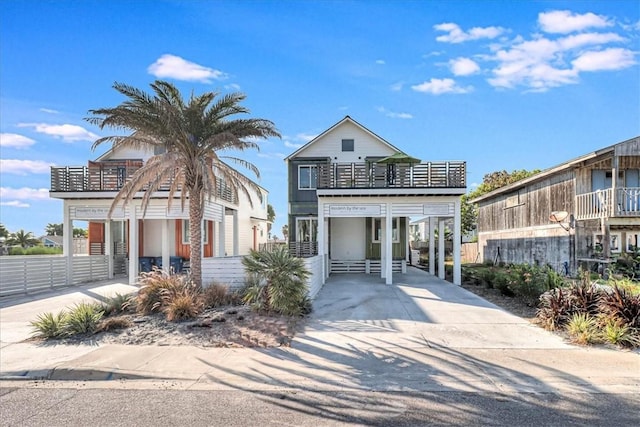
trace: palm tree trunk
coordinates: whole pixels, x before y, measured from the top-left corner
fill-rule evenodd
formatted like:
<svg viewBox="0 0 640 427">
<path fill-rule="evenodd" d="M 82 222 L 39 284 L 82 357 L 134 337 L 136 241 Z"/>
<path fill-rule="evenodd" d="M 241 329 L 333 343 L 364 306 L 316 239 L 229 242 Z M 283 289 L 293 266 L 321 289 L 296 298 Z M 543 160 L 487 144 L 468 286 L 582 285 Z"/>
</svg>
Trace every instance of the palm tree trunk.
<svg viewBox="0 0 640 427">
<path fill-rule="evenodd" d="M 203 217 L 202 194 L 202 190 L 194 189 L 189 190 L 189 201 L 190 255 L 190 260 L 191 276 L 194 284 L 201 289 L 202 286 L 202 224 Z"/>
</svg>

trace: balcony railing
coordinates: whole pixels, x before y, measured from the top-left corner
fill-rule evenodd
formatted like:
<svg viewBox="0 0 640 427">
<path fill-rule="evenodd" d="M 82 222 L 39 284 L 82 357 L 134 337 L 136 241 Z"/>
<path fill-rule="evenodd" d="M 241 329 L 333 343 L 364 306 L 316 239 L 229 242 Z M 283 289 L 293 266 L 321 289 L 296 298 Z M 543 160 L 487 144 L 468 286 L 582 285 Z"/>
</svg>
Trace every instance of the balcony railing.
<svg viewBox="0 0 640 427">
<path fill-rule="evenodd" d="M 318 255 L 318 242 L 289 242 L 289 252 L 291 256 L 293 256 L 302 258 L 311 257 Z"/>
<path fill-rule="evenodd" d="M 640 187 L 622 187 L 614 189 L 608 189 L 582 194 L 576 196 L 576 219 L 580 220 L 605 218 L 610 217 L 640 217 Z"/>
<path fill-rule="evenodd" d="M 318 165 L 317 189 L 347 189 L 370 188 L 466 188 L 466 162 L 450 162 L 428 162 L 411 165 L 405 164 L 357 163 L 335 163 Z"/>
<path fill-rule="evenodd" d="M 93 163 L 88 167 L 51 167 L 51 192 L 106 192 L 111 191 L 116 192 L 120 190 L 124 185 L 142 165 L 142 162 L 130 162 L 124 165 L 113 165 L 106 162 L 102 164 L 98 163 Z M 231 187 L 218 183 L 217 196 L 220 199 L 237 205 L 237 200 Z M 161 185 L 159 191 L 169 191 L 171 182 L 169 180 L 165 185 Z"/>
</svg>

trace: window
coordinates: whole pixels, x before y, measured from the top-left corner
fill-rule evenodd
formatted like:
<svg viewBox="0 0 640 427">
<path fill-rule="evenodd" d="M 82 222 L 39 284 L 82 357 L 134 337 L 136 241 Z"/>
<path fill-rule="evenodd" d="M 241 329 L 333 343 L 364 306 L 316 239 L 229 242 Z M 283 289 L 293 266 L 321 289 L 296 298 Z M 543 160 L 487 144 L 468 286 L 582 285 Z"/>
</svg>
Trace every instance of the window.
<svg viewBox="0 0 640 427">
<path fill-rule="evenodd" d="M 610 236 L 610 251 L 613 252 L 617 253 L 621 252 L 621 234 L 619 233 L 611 233 Z"/>
<path fill-rule="evenodd" d="M 521 202 L 520 195 L 520 190 L 510 194 L 506 199 L 505 208 L 510 208 L 518 206 L 522 204 Z"/>
<path fill-rule="evenodd" d="M 627 240 L 626 249 L 627 252 L 633 252 L 637 250 L 640 243 L 640 233 L 633 233 L 627 232 L 626 237 Z"/>
<path fill-rule="evenodd" d="M 298 184 L 298 188 L 302 190 L 312 190 L 317 188 L 317 165 L 299 165 Z"/>
<path fill-rule="evenodd" d="M 190 245 L 190 239 L 189 220 L 185 218 L 182 222 L 182 245 Z M 204 233 L 204 244 L 208 244 L 209 236 L 208 237 L 209 231 L 208 222 L 206 220 L 202 222 L 208 226 L 204 226 L 203 235 Z"/>
<path fill-rule="evenodd" d="M 372 241 L 375 243 L 380 243 L 382 236 L 382 226 L 385 220 L 384 218 L 373 218 L 372 223 Z M 392 243 L 399 243 L 399 232 L 400 228 L 399 223 L 399 217 L 397 217 L 392 219 Z"/>
<path fill-rule="evenodd" d="M 297 242 L 317 242 L 317 229 L 318 225 L 317 218 L 297 218 L 297 224 L 296 228 L 297 232 Z"/>
<path fill-rule="evenodd" d="M 342 139 L 342 151 L 345 152 L 353 152 L 354 150 L 354 140 L 352 139 Z"/>
</svg>

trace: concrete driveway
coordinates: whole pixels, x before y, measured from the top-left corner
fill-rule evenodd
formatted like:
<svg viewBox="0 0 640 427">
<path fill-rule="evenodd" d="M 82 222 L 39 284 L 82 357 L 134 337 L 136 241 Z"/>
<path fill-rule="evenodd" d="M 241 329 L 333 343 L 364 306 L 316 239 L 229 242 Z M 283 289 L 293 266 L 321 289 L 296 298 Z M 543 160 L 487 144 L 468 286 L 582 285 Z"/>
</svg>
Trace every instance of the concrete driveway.
<svg viewBox="0 0 640 427">
<path fill-rule="evenodd" d="M 382 279 L 375 275 L 355 274 L 332 275 L 314 301 L 314 311 L 304 331 L 295 341 L 313 340 L 316 345 L 323 342 L 333 347 L 370 349 L 400 346 L 409 348 L 428 347 L 491 349 L 509 348 L 514 349 L 557 349 L 573 347 L 563 342 L 561 338 L 509 313 L 460 287 L 433 276 L 419 269 L 410 267 L 405 274 L 394 274 L 394 285 L 385 285 Z"/>
</svg>

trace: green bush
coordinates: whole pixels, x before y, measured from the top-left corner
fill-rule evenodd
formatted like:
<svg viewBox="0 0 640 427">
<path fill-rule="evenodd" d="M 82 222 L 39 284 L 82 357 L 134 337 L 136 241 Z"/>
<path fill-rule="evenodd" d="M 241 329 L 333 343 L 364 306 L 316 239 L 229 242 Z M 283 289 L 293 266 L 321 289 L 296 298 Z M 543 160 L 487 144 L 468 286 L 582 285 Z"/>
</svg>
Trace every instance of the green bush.
<svg viewBox="0 0 640 427">
<path fill-rule="evenodd" d="M 82 302 L 75 305 L 69 312 L 65 319 L 65 329 L 69 335 L 82 334 L 89 334 L 95 332 L 98 328 L 99 323 L 103 316 L 103 312 L 100 305 L 96 304 Z"/>
<path fill-rule="evenodd" d="M 569 335 L 574 342 L 584 345 L 597 343 L 602 341 L 597 327 L 597 323 L 595 318 L 586 313 L 574 313 L 569 320 L 566 328 Z"/>
<path fill-rule="evenodd" d="M 8 254 L 11 255 L 59 255 L 63 253 L 63 248 L 56 248 L 41 246 L 35 246 L 30 248 L 14 247 L 10 248 Z"/>
<path fill-rule="evenodd" d="M 310 274 L 301 258 L 292 257 L 287 248 L 283 247 L 272 251 L 251 251 L 249 255 L 244 257 L 242 261 L 248 274 L 255 276 L 251 279 L 255 282 L 249 287 L 244 300 L 255 308 L 290 316 L 303 315 L 307 293 L 306 281 Z"/>
<path fill-rule="evenodd" d="M 127 311 L 133 309 L 135 305 L 135 296 L 131 294 L 124 294 L 116 293 L 113 297 L 107 298 L 106 301 L 102 303 L 102 310 L 105 316 L 109 316 Z"/>
<path fill-rule="evenodd" d="M 501 294 L 506 296 L 513 297 L 514 293 L 510 285 L 511 280 L 510 279 L 510 271 L 497 271 L 494 277 L 493 282 L 493 287 L 501 292 Z"/>
<path fill-rule="evenodd" d="M 33 329 L 33 336 L 41 338 L 50 339 L 60 338 L 67 335 L 66 322 L 67 314 L 64 310 L 55 315 L 53 313 L 49 312 L 38 315 L 35 321 L 30 322 L 30 324 Z"/>
</svg>

